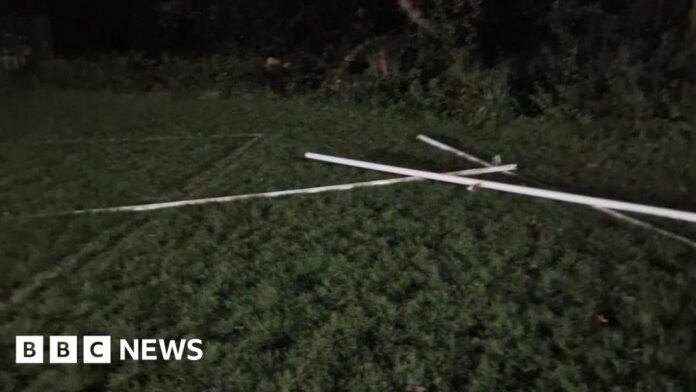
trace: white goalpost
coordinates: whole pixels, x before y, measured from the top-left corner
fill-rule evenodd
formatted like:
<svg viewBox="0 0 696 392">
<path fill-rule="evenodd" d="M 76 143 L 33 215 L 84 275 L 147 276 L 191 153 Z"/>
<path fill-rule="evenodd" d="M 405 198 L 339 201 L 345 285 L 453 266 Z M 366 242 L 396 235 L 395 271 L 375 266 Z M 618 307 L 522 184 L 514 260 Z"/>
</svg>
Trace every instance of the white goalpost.
<svg viewBox="0 0 696 392">
<path fill-rule="evenodd" d="M 696 223 L 696 213 L 614 200 L 562 192 L 509 184 L 505 183 L 461 177 L 381 164 L 336 157 L 308 152 L 304 155 L 308 159 L 377 171 L 413 177 L 418 177 L 431 180 L 475 187 L 528 196 L 616 210 L 626 211 Z"/>
</svg>

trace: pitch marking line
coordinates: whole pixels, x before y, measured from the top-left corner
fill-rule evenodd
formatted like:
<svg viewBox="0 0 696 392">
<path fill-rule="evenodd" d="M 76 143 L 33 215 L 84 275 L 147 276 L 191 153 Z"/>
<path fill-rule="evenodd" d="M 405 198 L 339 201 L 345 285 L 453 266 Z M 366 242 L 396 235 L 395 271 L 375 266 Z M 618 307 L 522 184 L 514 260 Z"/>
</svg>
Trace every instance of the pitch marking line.
<svg viewBox="0 0 696 392">
<path fill-rule="evenodd" d="M 413 177 L 407 177 L 405 178 L 399 178 L 344 184 L 278 191 L 198 199 L 148 204 L 127 206 L 81 210 L 72 211 L 54 214 L 42 215 L 42 217 L 105 213 L 130 212 L 142 212 L 216 203 L 228 203 L 243 200 L 263 198 L 274 198 L 292 195 L 305 194 L 313 194 L 336 191 L 347 191 L 359 188 L 385 186 L 402 183 L 423 181 L 423 178 Z M 506 172 L 516 169 L 516 165 L 509 165 L 478 169 L 471 169 L 447 173 L 449 175 L 467 175 L 471 176 L 476 175 L 493 173 Z"/>
<path fill-rule="evenodd" d="M 222 158 L 216 162 L 213 163 L 211 168 L 207 169 L 205 164 L 201 165 L 201 171 L 208 171 L 218 170 L 218 167 L 226 167 L 232 163 L 244 154 L 248 150 L 261 140 L 264 136 L 263 134 L 257 133 L 255 134 L 244 134 L 222 135 L 217 135 L 218 139 L 231 138 L 248 138 L 248 141 L 233 150 L 230 156 Z M 193 177 L 193 179 L 190 174 L 185 177 L 192 179 L 184 186 L 183 192 L 187 192 L 194 188 L 198 188 L 200 185 L 200 176 Z M 32 215 L 19 213 L 15 214 L 9 211 L 2 211 L 0 214 L 7 216 L 19 216 L 23 215 L 29 217 L 39 217 L 53 215 L 51 214 L 34 214 Z M 26 204 L 19 207 L 26 208 L 30 208 L 35 206 L 38 204 L 29 202 L 32 204 Z M 192 137 L 172 137 L 178 139 L 189 139 L 187 140 L 199 139 L 194 136 Z"/>
<path fill-rule="evenodd" d="M 215 140 L 220 139 L 261 137 L 264 135 L 260 133 L 232 134 L 233 135 L 216 134 L 207 135 L 199 133 L 194 135 L 163 135 L 144 137 L 104 138 L 87 138 L 61 139 L 49 140 L 51 139 L 36 140 L 26 139 L 10 140 L 0 141 L 1 144 L 20 144 L 24 143 L 29 144 L 83 144 L 98 143 L 149 142 L 172 140 L 191 140 L 206 139 Z"/>
<path fill-rule="evenodd" d="M 52 268 L 38 272 L 33 277 L 31 281 L 22 287 L 15 289 L 7 300 L 0 302 L 0 311 L 4 311 L 7 307 L 20 304 L 27 298 L 42 287 L 45 282 L 54 279 L 67 272 L 71 269 L 77 267 L 78 262 L 81 257 L 90 256 L 95 257 L 117 246 L 128 236 L 127 233 L 133 234 L 143 226 L 148 221 L 144 216 L 137 216 L 122 223 L 115 227 L 102 232 L 102 234 L 92 239 L 82 246 L 77 252 L 65 257 Z M 232 157 L 235 160 L 241 159 L 242 155 L 263 138 L 264 134 L 257 134 L 254 138 L 236 150 Z M 103 249 L 99 249 L 99 245 L 106 241 L 110 245 Z M 109 243 L 114 238 L 121 238 L 114 243 Z M 226 164 L 230 160 L 224 159 Z M 217 164 L 210 170 L 217 168 Z"/>
</svg>

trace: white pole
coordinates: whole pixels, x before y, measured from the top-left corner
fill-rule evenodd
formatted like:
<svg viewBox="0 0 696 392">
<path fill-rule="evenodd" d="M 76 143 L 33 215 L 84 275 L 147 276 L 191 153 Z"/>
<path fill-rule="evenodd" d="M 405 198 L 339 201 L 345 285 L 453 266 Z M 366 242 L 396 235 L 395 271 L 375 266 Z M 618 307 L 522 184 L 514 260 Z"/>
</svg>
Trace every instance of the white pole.
<svg viewBox="0 0 696 392">
<path fill-rule="evenodd" d="M 592 208 L 616 219 L 657 233 L 676 240 L 696 249 L 696 241 L 687 238 L 656 226 L 647 222 L 638 219 L 619 212 L 600 207 L 592 206 Z M 491 167 L 493 164 L 463 151 L 443 143 L 424 135 L 418 135 L 417 139 L 423 142 L 441 150 L 452 153 L 471 162 L 480 164 L 485 167 Z M 504 174 L 512 176 L 517 176 L 516 172 L 504 172 Z"/>
<path fill-rule="evenodd" d="M 443 174 L 367 162 L 306 152 L 305 157 L 309 159 L 378 171 L 428 179 L 438 181 L 470 186 L 535 197 L 561 201 L 572 203 L 640 213 L 696 223 L 696 213 L 689 212 L 600 198 L 515 185 L 497 182 L 480 180 Z"/>
<path fill-rule="evenodd" d="M 450 152 L 471 162 L 476 163 L 482 166 L 487 167 L 493 166 L 492 164 L 473 155 L 469 154 L 433 139 L 428 137 L 424 135 L 418 135 L 417 139 L 425 143 L 444 151 Z M 511 172 L 507 172 L 502 174 L 515 175 L 515 173 Z"/>
<path fill-rule="evenodd" d="M 358 188 L 384 186 L 409 182 L 422 181 L 425 179 L 418 177 L 407 177 L 405 178 L 399 178 L 326 186 L 259 193 L 227 196 L 159 203 L 80 210 L 60 213 L 35 215 L 35 217 L 43 217 L 86 214 L 103 213 L 130 212 L 142 212 L 184 207 L 188 206 L 218 203 L 226 203 L 244 200 L 262 198 L 275 198 L 285 196 L 301 194 L 313 194 L 334 191 L 346 191 Z M 452 172 L 445 174 L 452 175 L 476 175 L 503 172 L 507 172 L 516 169 L 517 165 L 513 164 L 499 166 L 493 166 L 488 168 L 474 169 L 470 169 Z"/>
</svg>

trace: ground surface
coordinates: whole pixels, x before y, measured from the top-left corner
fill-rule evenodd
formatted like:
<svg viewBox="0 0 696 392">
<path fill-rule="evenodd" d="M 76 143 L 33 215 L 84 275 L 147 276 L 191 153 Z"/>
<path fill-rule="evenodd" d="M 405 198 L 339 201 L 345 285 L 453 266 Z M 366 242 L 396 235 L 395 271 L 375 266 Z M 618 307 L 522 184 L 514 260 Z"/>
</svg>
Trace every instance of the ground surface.
<svg viewBox="0 0 696 392">
<path fill-rule="evenodd" d="M 682 134 L 633 132 L 596 124 L 590 127 L 525 120 L 468 129 L 457 123 L 409 113 L 293 98 L 239 94 L 225 100 L 204 101 L 158 95 L 41 91 L 0 95 L 0 302 L 0 390 L 205 390 L 404 390 L 411 384 L 434 390 L 686 390 L 696 386 L 696 251 L 583 208 L 442 184 L 423 183 L 136 214 L 47 217 L 35 216 L 74 209 L 297 188 L 380 178 L 384 175 L 302 160 L 302 153 L 311 151 L 437 171 L 456 170 L 472 166 L 417 142 L 414 137 L 422 132 L 487 158 L 500 153 L 505 162 L 519 162 L 524 173 L 571 191 L 696 210 L 696 157 L 693 140 Z M 200 362 L 113 363 L 109 366 L 15 366 L 14 335 L 110 335 L 115 338 L 203 338 L 206 357 Z M 693 227 L 658 221 L 684 235 L 696 237 Z M 134 143 L 133 138 L 186 137 Z M 207 138 L 211 135 L 240 135 L 227 138 Z"/>
</svg>

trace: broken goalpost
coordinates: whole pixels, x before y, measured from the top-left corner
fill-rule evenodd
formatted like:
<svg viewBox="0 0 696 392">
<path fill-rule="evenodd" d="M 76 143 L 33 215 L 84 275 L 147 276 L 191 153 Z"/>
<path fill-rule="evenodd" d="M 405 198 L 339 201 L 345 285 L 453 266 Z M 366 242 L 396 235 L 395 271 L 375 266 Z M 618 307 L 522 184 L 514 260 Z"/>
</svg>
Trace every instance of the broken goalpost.
<svg viewBox="0 0 696 392">
<path fill-rule="evenodd" d="M 696 223 L 696 213 L 614 200 L 536 188 L 491 181 L 479 180 L 465 177 L 461 177 L 381 164 L 355 160 L 307 152 L 304 156 L 308 159 L 325 162 L 412 177 L 418 177 L 436 181 L 444 182 L 491 190 L 565 202 L 622 211 L 626 211 L 678 220 Z"/>
<path fill-rule="evenodd" d="M 647 222 L 619 212 L 604 208 L 595 206 L 590 207 L 613 218 L 627 223 L 659 234 L 664 236 L 681 242 L 695 249 L 696 249 L 696 242 L 690 239 L 659 227 Z M 443 151 L 451 153 L 470 162 L 478 164 L 484 167 L 490 167 L 494 164 L 478 157 L 429 137 L 423 134 L 417 136 L 417 140 Z M 502 174 L 508 175 L 514 177 L 518 177 L 522 179 L 527 178 L 514 172 L 503 172 Z"/>
</svg>

